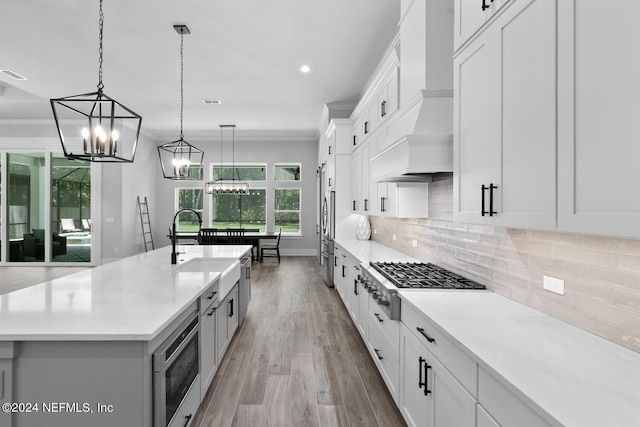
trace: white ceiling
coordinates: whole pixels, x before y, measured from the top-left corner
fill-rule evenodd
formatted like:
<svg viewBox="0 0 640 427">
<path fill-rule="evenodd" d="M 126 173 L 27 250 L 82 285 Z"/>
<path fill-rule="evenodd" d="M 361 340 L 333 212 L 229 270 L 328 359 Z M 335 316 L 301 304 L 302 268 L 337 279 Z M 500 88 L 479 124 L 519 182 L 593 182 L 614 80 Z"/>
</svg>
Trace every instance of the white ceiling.
<svg viewBox="0 0 640 427">
<path fill-rule="evenodd" d="M 400 9 L 399 0 L 104 0 L 104 92 L 143 116 L 143 129 L 161 140 L 175 140 L 179 132 L 180 92 L 180 36 L 173 28 L 173 24 L 187 24 L 192 34 L 184 36 L 184 135 L 187 140 L 206 138 L 219 133 L 218 124 L 237 124 L 237 132 L 272 133 L 291 131 L 302 134 L 316 134 L 324 103 L 355 103 L 385 50 L 397 31 Z M 0 94 L 0 119 L 52 119 L 49 99 L 96 91 L 98 80 L 98 0 L 2 0 L 0 15 L 0 69 L 9 69 L 27 77 L 27 81 L 16 81 L 0 73 L 0 85 L 6 88 Z M 204 98 L 222 100 L 222 105 L 204 105 Z M 311 73 L 303 74 L 298 70 L 305 63 L 311 67 Z"/>
</svg>

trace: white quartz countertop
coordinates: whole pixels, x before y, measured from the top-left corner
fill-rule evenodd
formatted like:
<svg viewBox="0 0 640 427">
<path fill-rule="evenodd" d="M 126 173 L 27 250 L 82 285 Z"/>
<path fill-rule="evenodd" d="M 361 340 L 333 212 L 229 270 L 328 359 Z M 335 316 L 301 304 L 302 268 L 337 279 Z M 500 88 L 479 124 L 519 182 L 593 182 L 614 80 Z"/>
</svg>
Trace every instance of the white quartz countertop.
<svg viewBox="0 0 640 427">
<path fill-rule="evenodd" d="M 437 324 L 487 371 L 511 384 L 521 393 L 521 398 L 540 407 L 563 426 L 640 426 L 640 354 L 491 292 L 483 292 L 399 291 L 402 300 L 423 312 Z"/>
<path fill-rule="evenodd" d="M 252 249 L 250 245 L 205 246 L 186 245 L 177 247 L 180 253 L 177 265 L 170 265 L 171 246 L 127 258 L 6 294 L 0 296 L 0 341 L 75 340 L 107 341 L 112 340 L 151 340 L 164 329 L 204 292 L 220 275 L 219 271 L 197 272 L 180 270 L 190 261 L 198 258 L 224 260 L 237 260 Z"/>
<path fill-rule="evenodd" d="M 377 261 L 392 262 L 421 262 L 414 258 L 395 250 L 370 240 L 359 240 L 355 238 L 351 238 L 342 236 L 335 237 L 335 243 L 342 247 L 364 264 L 369 264 L 370 261 L 379 262 Z"/>
</svg>

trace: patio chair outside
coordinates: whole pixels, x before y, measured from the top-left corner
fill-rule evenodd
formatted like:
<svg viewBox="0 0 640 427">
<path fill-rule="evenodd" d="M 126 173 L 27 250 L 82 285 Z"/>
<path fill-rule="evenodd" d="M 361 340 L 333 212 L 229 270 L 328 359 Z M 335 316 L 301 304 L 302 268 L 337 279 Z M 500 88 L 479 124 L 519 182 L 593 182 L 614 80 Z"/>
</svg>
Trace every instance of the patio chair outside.
<svg viewBox="0 0 640 427">
<path fill-rule="evenodd" d="M 60 220 L 61 233 L 69 233 L 79 232 L 83 231 L 77 228 L 76 228 L 74 219 L 70 218 L 64 218 Z"/>
</svg>

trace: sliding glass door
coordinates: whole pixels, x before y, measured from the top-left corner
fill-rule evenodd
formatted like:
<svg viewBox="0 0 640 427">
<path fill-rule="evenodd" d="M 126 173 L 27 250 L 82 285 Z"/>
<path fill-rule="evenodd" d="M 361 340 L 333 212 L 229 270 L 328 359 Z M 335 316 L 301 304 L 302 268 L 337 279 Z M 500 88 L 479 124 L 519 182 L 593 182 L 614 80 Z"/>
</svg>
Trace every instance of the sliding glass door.
<svg viewBox="0 0 640 427">
<path fill-rule="evenodd" d="M 91 263 L 92 244 L 91 205 L 91 163 L 67 160 L 62 154 L 47 152 L 6 152 L 6 167 L 0 166 L 0 170 L 5 174 L 0 181 L 6 180 L 6 194 L 0 194 L 0 205 L 7 223 L 0 226 L 0 243 L 7 241 L 6 256 L 2 261 L 12 263 Z M 4 253 L 5 247 L 0 252 Z"/>
</svg>

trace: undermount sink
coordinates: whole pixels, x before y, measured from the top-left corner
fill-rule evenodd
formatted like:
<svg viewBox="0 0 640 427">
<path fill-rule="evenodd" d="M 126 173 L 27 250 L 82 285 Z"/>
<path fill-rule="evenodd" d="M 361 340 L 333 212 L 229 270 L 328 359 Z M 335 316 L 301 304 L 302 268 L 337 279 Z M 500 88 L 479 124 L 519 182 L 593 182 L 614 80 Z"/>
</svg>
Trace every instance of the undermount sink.
<svg viewBox="0 0 640 427">
<path fill-rule="evenodd" d="M 203 258 L 197 258 L 190 260 L 177 268 L 176 271 L 183 272 L 220 272 L 221 276 L 219 280 L 220 289 L 224 287 L 229 289 L 240 279 L 241 269 L 239 260 L 215 260 Z"/>
</svg>

